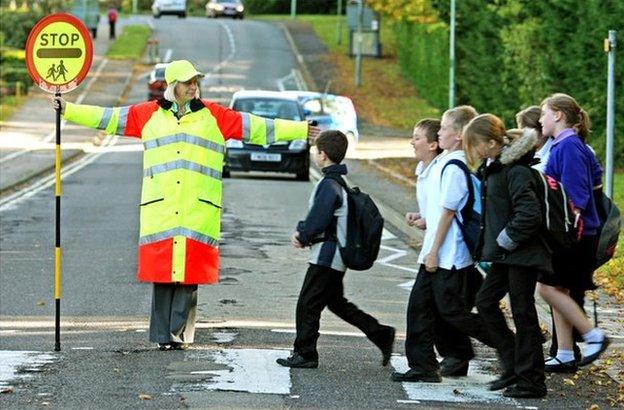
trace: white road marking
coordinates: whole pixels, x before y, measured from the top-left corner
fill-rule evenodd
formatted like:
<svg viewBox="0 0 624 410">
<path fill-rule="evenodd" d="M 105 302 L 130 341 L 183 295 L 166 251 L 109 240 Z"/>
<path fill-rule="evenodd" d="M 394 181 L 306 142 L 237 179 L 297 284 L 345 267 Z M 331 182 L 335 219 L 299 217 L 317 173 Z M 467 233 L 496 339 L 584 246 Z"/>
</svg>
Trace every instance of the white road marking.
<svg viewBox="0 0 624 410">
<path fill-rule="evenodd" d="M 210 390 L 231 391 L 241 391 L 253 393 L 274 394 L 290 394 L 291 384 L 289 368 L 278 365 L 274 360 L 290 355 L 288 350 L 235 349 L 225 349 L 217 352 L 208 352 L 215 363 L 227 366 L 228 370 L 218 370 L 200 371 L 204 374 L 214 374 L 215 378 L 203 383 L 203 387 Z"/>
<path fill-rule="evenodd" d="M 32 371 L 38 371 L 39 368 L 45 364 L 53 362 L 55 358 L 53 355 L 45 353 L 32 351 L 14 351 L 0 350 L 0 387 L 6 387 L 10 385 L 9 383 L 18 379 L 22 379 L 30 377 L 28 374 L 20 374 L 19 372 L 23 370 Z"/>
<path fill-rule="evenodd" d="M 220 62 L 210 70 L 211 71 L 206 73 L 202 81 L 203 82 L 207 81 L 208 79 L 220 70 L 235 56 L 236 52 L 236 45 L 233 34 L 229 26 L 222 22 L 218 22 L 225 31 L 227 36 L 230 50 L 230 52 L 226 58 Z"/>
<path fill-rule="evenodd" d="M 366 337 L 364 333 L 360 332 L 333 331 L 326 331 L 320 330 L 319 333 L 323 335 L 343 336 L 356 337 Z M 285 333 L 296 334 L 296 329 L 289 328 L 287 329 L 271 329 L 271 332 L 280 333 Z"/>
<path fill-rule="evenodd" d="M 410 400 L 441 402 L 466 403 L 490 403 L 510 405 L 519 405 L 515 400 L 502 396 L 501 392 L 491 391 L 488 390 L 488 383 L 494 380 L 496 376 L 485 369 L 489 362 L 479 360 L 471 360 L 468 376 L 460 378 L 444 378 L 442 383 L 403 382 L 402 386 Z M 392 356 L 391 363 L 395 370 L 401 372 L 406 372 L 409 368 L 405 357 L 399 356 Z"/>
<path fill-rule="evenodd" d="M 229 343 L 233 341 L 236 337 L 239 334 L 235 332 L 219 331 L 211 334 L 211 338 L 214 342 L 219 343 Z"/>
<path fill-rule="evenodd" d="M 55 184 L 55 175 L 52 174 L 19 191 L 0 200 L 0 213 L 9 209 L 14 209 L 15 206 L 24 200 L 29 198 Z M 93 162 L 101 156 L 105 152 L 96 152 L 98 153 L 89 154 L 77 161 L 63 168 L 61 174 L 61 180 L 69 176 Z M 107 136 L 102 145 L 107 145 L 110 141 L 110 145 L 114 145 L 118 140 L 119 136 Z"/>
<path fill-rule="evenodd" d="M 410 281 L 399 284 L 398 287 L 400 287 L 404 289 L 409 292 L 410 292 L 415 282 L 415 280 L 410 280 Z"/>
</svg>

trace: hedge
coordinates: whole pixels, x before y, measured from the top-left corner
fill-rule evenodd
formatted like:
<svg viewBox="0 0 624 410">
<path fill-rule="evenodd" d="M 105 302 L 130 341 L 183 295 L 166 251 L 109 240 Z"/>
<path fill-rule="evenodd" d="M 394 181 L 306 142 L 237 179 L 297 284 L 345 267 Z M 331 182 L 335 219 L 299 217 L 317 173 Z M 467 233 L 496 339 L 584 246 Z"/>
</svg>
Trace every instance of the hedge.
<svg viewBox="0 0 624 410">
<path fill-rule="evenodd" d="M 599 0 L 579 2 L 575 0 L 534 1 L 530 0 L 464 0 L 456 2 L 456 104 L 472 104 L 481 112 L 493 112 L 503 117 L 508 127 L 515 126 L 514 113 L 524 107 L 538 103 L 552 92 L 565 92 L 575 97 L 591 118 L 593 132 L 589 142 L 598 152 L 600 158 L 604 157 L 606 119 L 607 57 L 603 50 L 603 41 L 609 30 L 621 27 L 624 10 L 624 2 L 617 0 Z M 443 23 L 425 25 L 400 21 L 395 26 L 399 43 L 397 47 L 402 67 L 421 90 L 421 94 L 439 109 L 447 109 L 447 84 L 439 70 L 446 70 L 444 77 L 448 74 L 448 27 Z M 616 162 L 620 167 L 624 166 L 624 107 L 622 102 L 624 55 L 620 46 L 616 61 L 616 101 Z M 440 21 L 448 21 L 449 0 L 436 0 L 431 2 L 438 12 Z M 619 44 L 624 42 L 620 31 Z"/>
</svg>

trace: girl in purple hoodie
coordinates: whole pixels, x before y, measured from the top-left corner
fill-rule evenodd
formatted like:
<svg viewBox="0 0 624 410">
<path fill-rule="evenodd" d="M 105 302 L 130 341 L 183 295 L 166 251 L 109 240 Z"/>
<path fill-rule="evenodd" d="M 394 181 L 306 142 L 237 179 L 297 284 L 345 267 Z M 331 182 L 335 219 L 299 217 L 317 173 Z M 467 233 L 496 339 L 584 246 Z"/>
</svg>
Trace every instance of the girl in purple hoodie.
<svg viewBox="0 0 624 410">
<path fill-rule="evenodd" d="M 570 290 L 591 290 L 595 289 L 592 279 L 599 224 L 599 220 L 594 199 L 594 189 L 600 182 L 602 172 L 593 153 L 585 141 L 589 134 L 589 119 L 586 113 L 570 95 L 556 93 L 542 101 L 540 121 L 544 135 L 554 138 L 545 173 L 562 183 L 573 203 L 583 225 L 582 236 L 579 242 L 568 249 L 556 251 L 553 257 L 554 275 L 544 276 L 538 280 L 538 290 L 540 295 L 552 308 L 558 345 L 557 354 L 546 361 L 544 369 L 548 372 L 573 373 L 579 367 L 595 361 L 609 344 L 609 339 L 602 330 L 593 327 L 582 310 L 570 296 Z M 573 327 L 581 334 L 585 343 L 582 359 L 578 363 L 574 356 L 572 331 Z"/>
</svg>

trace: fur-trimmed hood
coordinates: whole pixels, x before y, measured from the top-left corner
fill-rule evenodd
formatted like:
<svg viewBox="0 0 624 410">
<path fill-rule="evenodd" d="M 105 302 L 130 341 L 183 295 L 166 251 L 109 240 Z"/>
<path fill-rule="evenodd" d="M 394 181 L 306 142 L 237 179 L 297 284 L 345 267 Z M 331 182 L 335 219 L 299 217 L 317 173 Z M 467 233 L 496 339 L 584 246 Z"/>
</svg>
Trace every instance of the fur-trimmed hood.
<svg viewBox="0 0 624 410">
<path fill-rule="evenodd" d="M 508 145 L 504 147 L 500 157 L 500 162 L 505 165 L 508 165 L 512 163 L 517 162 L 522 159 L 523 160 L 531 161 L 533 158 L 536 144 L 538 140 L 537 130 L 530 128 L 523 128 L 522 135 L 516 138 Z"/>
</svg>

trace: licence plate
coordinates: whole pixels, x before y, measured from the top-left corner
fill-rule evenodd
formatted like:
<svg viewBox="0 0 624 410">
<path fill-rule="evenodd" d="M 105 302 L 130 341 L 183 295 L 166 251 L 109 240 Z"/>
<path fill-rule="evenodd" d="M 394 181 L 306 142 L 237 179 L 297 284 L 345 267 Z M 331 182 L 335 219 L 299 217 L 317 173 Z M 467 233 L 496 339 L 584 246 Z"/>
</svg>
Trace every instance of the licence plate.
<svg viewBox="0 0 624 410">
<path fill-rule="evenodd" d="M 281 154 L 264 153 L 260 153 L 255 152 L 251 153 L 251 160 L 253 161 L 274 162 L 280 162 L 281 160 Z"/>
</svg>

